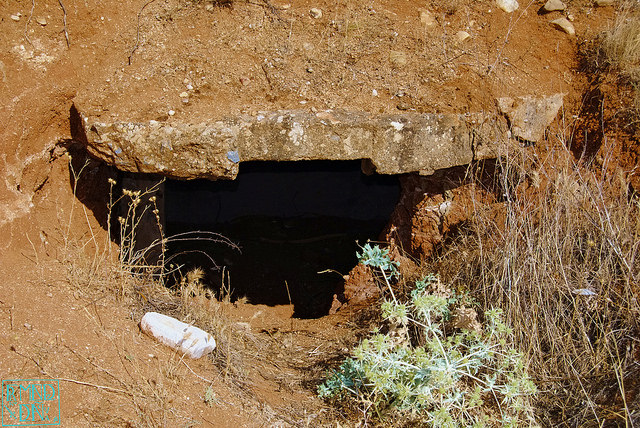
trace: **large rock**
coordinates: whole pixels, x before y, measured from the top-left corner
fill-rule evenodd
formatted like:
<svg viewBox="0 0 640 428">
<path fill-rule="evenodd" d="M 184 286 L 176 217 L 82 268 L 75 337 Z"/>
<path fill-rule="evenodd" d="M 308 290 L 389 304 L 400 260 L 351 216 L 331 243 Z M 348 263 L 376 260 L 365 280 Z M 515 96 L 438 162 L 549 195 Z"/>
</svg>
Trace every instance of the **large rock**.
<svg viewBox="0 0 640 428">
<path fill-rule="evenodd" d="M 537 98 L 530 96 L 515 98 L 511 98 L 507 97 L 498 99 L 498 106 L 501 111 L 508 119 L 510 123 L 512 135 L 517 138 L 531 142 L 537 142 L 543 139 L 545 129 L 553 122 L 560 108 L 563 104 L 563 94 L 559 93 L 554 95 Z"/>
<path fill-rule="evenodd" d="M 213 179 L 222 178 L 233 179 L 237 175 L 240 162 L 251 161 L 346 160 L 368 159 L 379 174 L 399 174 L 411 172 L 431 174 L 436 170 L 470 163 L 474 158 L 475 147 L 472 129 L 466 122 L 473 123 L 471 116 L 432 114 L 407 114 L 372 116 L 357 112 L 326 111 L 315 113 L 296 111 L 278 111 L 203 123 L 184 123 L 151 121 L 143 123 L 104 123 L 87 119 L 83 121 L 88 149 L 91 154 L 124 171 L 161 174 L 170 177 L 186 179 L 204 178 Z"/>
</svg>

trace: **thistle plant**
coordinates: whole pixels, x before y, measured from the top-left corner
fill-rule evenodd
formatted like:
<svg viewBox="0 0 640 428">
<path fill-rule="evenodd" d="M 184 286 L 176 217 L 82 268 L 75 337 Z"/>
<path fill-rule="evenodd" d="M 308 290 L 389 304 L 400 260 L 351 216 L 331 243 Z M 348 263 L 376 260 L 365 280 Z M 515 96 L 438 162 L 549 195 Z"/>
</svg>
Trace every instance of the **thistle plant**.
<svg viewBox="0 0 640 428">
<path fill-rule="evenodd" d="M 372 246 L 367 242 L 362 249 L 362 253 L 356 252 L 359 262 L 365 266 L 369 266 L 373 268 L 377 268 L 382 275 L 394 301 L 397 302 L 391 286 L 389 280 L 400 276 L 397 267 L 397 263 L 389 258 L 389 250 L 381 248 L 377 245 Z"/>
<path fill-rule="evenodd" d="M 319 397 L 342 400 L 352 397 L 362 402 L 371 403 L 378 414 L 394 409 L 404 413 L 426 425 L 435 427 L 480 426 L 511 426 L 534 425 L 531 400 L 537 389 L 527 374 L 522 356 L 509 345 L 511 330 L 502 320 L 502 313 L 498 308 L 485 311 L 485 322 L 482 330 L 450 328 L 447 323 L 459 299 L 431 291 L 440 278 L 430 275 L 417 282 L 407 302 L 385 300 L 382 304 L 382 316 L 389 325 L 412 325 L 412 331 L 419 333 L 419 340 L 398 341 L 390 335 L 378 332 L 361 342 L 352 352 L 353 357 L 347 360 L 318 387 Z M 363 249 L 362 261 L 390 272 L 394 264 L 388 258 L 388 250 Z"/>
</svg>

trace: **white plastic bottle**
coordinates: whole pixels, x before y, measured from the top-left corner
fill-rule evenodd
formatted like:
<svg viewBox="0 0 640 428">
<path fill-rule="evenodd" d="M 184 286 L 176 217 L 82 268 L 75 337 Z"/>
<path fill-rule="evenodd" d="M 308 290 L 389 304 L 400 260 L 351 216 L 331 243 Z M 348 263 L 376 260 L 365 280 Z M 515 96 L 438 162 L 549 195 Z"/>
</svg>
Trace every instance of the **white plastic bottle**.
<svg viewBox="0 0 640 428">
<path fill-rule="evenodd" d="M 215 349 L 216 343 L 213 337 L 208 333 L 197 327 L 187 324 L 169 316 L 154 312 L 148 312 L 143 317 L 140 323 L 140 327 L 143 331 L 157 339 L 158 341 L 179 351 L 194 359 L 199 358 Z"/>
</svg>

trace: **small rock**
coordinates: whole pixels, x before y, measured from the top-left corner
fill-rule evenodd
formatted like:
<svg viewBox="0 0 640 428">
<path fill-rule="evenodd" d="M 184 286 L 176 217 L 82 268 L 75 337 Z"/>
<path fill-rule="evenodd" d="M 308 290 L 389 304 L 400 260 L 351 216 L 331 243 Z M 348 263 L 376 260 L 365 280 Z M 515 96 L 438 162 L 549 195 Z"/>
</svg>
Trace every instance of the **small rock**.
<svg viewBox="0 0 640 428">
<path fill-rule="evenodd" d="M 309 12 L 311 17 L 315 19 L 319 19 L 322 18 L 323 14 L 322 10 L 318 8 L 311 8 Z"/>
<path fill-rule="evenodd" d="M 189 96 L 189 95 L 186 91 L 179 94 L 180 99 L 181 98 L 188 98 Z"/>
<path fill-rule="evenodd" d="M 559 18 L 550 22 L 553 26 L 562 31 L 572 36 L 575 35 L 575 29 L 573 25 L 570 21 L 565 18 Z"/>
<path fill-rule="evenodd" d="M 16 14 L 15 15 L 11 15 L 10 18 L 15 21 L 20 21 L 20 15 Z"/>
<path fill-rule="evenodd" d="M 188 83 L 186 87 L 189 91 L 193 90 L 193 85 L 189 84 Z"/>
<path fill-rule="evenodd" d="M 563 104 L 563 94 L 559 93 L 553 95 L 540 98 L 529 96 L 521 97 L 516 99 L 507 97 L 498 99 L 498 106 L 500 111 L 508 118 L 513 136 L 522 140 L 529 142 L 538 142 L 542 140 L 545 130 L 554 120 Z"/>
<path fill-rule="evenodd" d="M 436 25 L 436 21 L 434 15 L 429 11 L 424 10 L 420 12 L 420 19 L 421 23 L 427 27 L 431 27 Z"/>
<path fill-rule="evenodd" d="M 42 17 L 37 17 L 35 20 L 36 22 L 42 26 L 46 26 L 47 25 L 47 21 L 46 18 Z"/>
<path fill-rule="evenodd" d="M 169 110 L 168 113 L 169 116 L 174 116 L 176 112 L 173 110 Z"/>
<path fill-rule="evenodd" d="M 471 36 L 468 32 L 464 31 L 458 31 L 455 36 L 457 41 L 460 43 L 464 42 L 465 41 L 471 37 Z"/>
<path fill-rule="evenodd" d="M 187 78 L 186 77 L 183 81 L 183 82 L 185 85 L 190 83 L 190 80 Z"/>
<path fill-rule="evenodd" d="M 28 330 L 32 330 L 33 326 L 32 328 L 32 325 L 28 323 L 24 323 L 24 327 Z"/>
<path fill-rule="evenodd" d="M 496 0 L 496 2 L 499 8 L 508 13 L 511 13 L 518 9 L 519 7 L 517 0 Z"/>
<path fill-rule="evenodd" d="M 373 89 L 372 92 L 372 96 L 377 97 L 378 95 L 378 91 L 375 89 Z"/>
<path fill-rule="evenodd" d="M 595 5 L 598 7 L 606 7 L 614 5 L 615 1 L 616 0 L 595 0 Z"/>
<path fill-rule="evenodd" d="M 213 11 L 214 9 L 214 7 L 212 3 L 207 3 L 205 6 L 205 10 L 209 11 Z"/>
<path fill-rule="evenodd" d="M 246 77 L 242 77 L 239 79 L 241 84 L 244 86 L 248 86 L 250 83 L 250 79 Z"/>
<path fill-rule="evenodd" d="M 544 12 L 563 11 L 566 9 L 566 5 L 560 0 L 548 0 L 543 7 Z"/>
<path fill-rule="evenodd" d="M 407 64 L 407 57 L 405 53 L 401 51 L 390 51 L 389 54 L 389 58 L 392 64 L 396 66 L 401 67 Z"/>
</svg>

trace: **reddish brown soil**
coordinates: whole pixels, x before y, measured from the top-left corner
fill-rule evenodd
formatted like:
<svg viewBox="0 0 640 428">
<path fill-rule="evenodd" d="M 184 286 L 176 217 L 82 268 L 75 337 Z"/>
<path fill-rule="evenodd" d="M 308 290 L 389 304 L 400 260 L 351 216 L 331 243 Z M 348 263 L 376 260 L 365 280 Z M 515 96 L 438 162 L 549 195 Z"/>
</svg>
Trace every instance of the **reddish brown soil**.
<svg viewBox="0 0 640 428">
<path fill-rule="evenodd" d="M 61 378 L 63 426 L 320 426 L 337 418 L 313 393 L 326 364 L 337 361 L 354 340 L 356 330 L 346 310 L 318 320 L 292 320 L 290 307 L 230 306 L 225 314 L 231 322 L 247 323 L 265 353 L 239 362 L 248 372 L 242 387 L 235 385 L 208 359 L 185 361 L 139 332 L 138 300 L 117 298 L 118 283 L 100 287 L 100 270 L 83 282 L 72 276 L 94 261 L 95 249 L 109 247 L 104 224 L 110 169 L 92 161 L 82 172 L 83 190 L 75 196 L 65 147 L 71 147 L 70 110 L 74 103 L 82 113 L 104 119 L 201 121 L 263 110 L 340 108 L 378 113 L 402 110 L 425 112 L 494 112 L 496 97 L 565 92 L 565 112 L 553 129 L 552 139 L 567 135 L 574 125 L 571 113 L 579 109 L 587 79 L 575 70 L 577 42 L 591 38 L 613 19 L 613 8 L 594 9 L 587 1 L 568 2 L 578 36 L 573 38 L 550 27 L 550 17 L 537 14 L 538 3 L 525 4 L 514 14 L 503 13 L 492 3 L 469 0 L 413 2 L 398 0 L 290 2 L 236 1 L 206 9 L 204 2 L 181 0 L 118 2 L 114 0 L 66 2 L 66 28 L 58 0 L 36 0 L 31 21 L 31 3 L 12 0 L 0 5 L 0 150 L 2 184 L 0 196 L 0 378 Z M 436 179 L 405 178 L 403 200 L 393 218 L 390 235 L 417 257 L 427 253 L 473 209 L 473 201 L 491 201 L 465 187 L 459 173 L 454 171 L 448 188 Z M 420 11 L 432 10 L 437 22 L 430 28 L 420 21 Z M 434 209 L 450 199 L 452 203 L 444 215 L 433 219 Z M 209 406 L 203 398 L 209 384 L 218 398 Z M 314 6 L 323 9 L 323 18 L 313 20 L 308 11 Z M 83 168 L 83 154 L 74 155 L 74 172 Z M 472 37 L 459 43 L 454 36 L 463 29 Z M 179 94 L 189 90 L 189 103 L 183 103 Z M 628 157 L 629 167 L 637 165 L 637 158 Z M 22 13 L 17 23 L 9 16 Z M 46 27 L 35 21 L 46 17 Z"/>
</svg>

